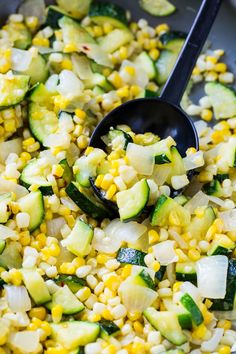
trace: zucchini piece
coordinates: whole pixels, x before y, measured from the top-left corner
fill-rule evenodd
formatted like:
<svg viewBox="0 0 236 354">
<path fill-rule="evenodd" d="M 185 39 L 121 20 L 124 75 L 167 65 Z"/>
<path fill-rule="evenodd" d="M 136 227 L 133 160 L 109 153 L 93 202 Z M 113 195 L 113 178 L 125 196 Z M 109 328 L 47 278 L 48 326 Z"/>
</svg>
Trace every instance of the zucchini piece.
<svg viewBox="0 0 236 354">
<path fill-rule="evenodd" d="M 3 289 L 3 286 L 7 283 L 2 279 L 0 278 L 0 289 Z"/>
<path fill-rule="evenodd" d="M 116 257 L 116 258 L 120 263 L 125 264 L 129 264 L 143 266 L 147 267 L 145 262 L 144 259 L 147 254 L 146 253 L 139 250 L 134 249 L 130 248 L 120 248 Z"/>
<path fill-rule="evenodd" d="M 31 85 L 35 85 L 37 83 L 44 83 L 47 79 L 49 75 L 49 71 L 47 67 L 47 64 L 43 56 L 39 54 L 37 56 L 32 58 L 32 60 L 28 69 L 22 72 L 21 73 L 21 74 L 28 75 L 30 78 L 30 83 Z"/>
<path fill-rule="evenodd" d="M 210 82 L 205 85 L 205 91 L 208 96 L 209 96 L 211 103 L 212 104 L 215 117 L 217 120 L 222 119 L 230 118 L 235 116 L 236 114 L 236 96 L 235 92 L 228 87 L 217 82 Z"/>
<path fill-rule="evenodd" d="M 134 61 L 135 64 L 140 67 L 145 71 L 148 76 L 149 79 L 151 80 L 155 79 L 157 74 L 157 70 L 154 62 L 147 52 L 144 51 L 137 56 Z"/>
<path fill-rule="evenodd" d="M 192 319 L 191 314 L 181 305 L 174 304 L 173 301 L 166 299 L 163 300 L 163 301 L 165 308 L 169 311 L 174 312 L 176 313 L 178 317 L 178 321 L 182 329 L 186 329 L 191 330 L 192 328 Z"/>
<path fill-rule="evenodd" d="M 174 202 L 175 201 L 182 206 L 183 206 L 188 202 L 188 198 L 183 195 L 178 195 L 178 196 L 174 198 Z"/>
<path fill-rule="evenodd" d="M 209 250 L 207 253 L 208 256 L 217 255 L 227 255 L 232 252 L 235 248 L 235 242 L 232 241 L 228 236 L 224 235 L 218 235 L 216 234 Z"/>
<path fill-rule="evenodd" d="M 155 284 L 149 273 L 144 269 L 138 274 L 138 275 L 143 281 L 147 287 L 154 290 L 155 288 Z"/>
<path fill-rule="evenodd" d="M 76 45 L 78 47 L 76 48 L 79 52 L 79 45 L 81 44 L 92 43 L 96 43 L 92 36 L 87 32 L 85 28 L 81 27 L 79 23 L 70 18 L 66 16 L 63 17 L 58 20 L 59 26 L 62 30 L 63 40 L 65 44 L 66 45 L 72 43 Z"/>
<path fill-rule="evenodd" d="M 144 91 L 144 96 L 142 97 L 148 98 L 157 97 L 159 96 L 158 92 L 153 91 L 146 89 Z"/>
<path fill-rule="evenodd" d="M 69 251 L 77 256 L 79 256 L 83 257 L 89 253 L 90 249 L 90 244 L 92 240 L 93 236 L 93 229 L 87 224 L 81 220 L 77 220 L 71 232 L 66 239 L 62 240 L 61 243 L 64 247 L 66 247 Z"/>
<path fill-rule="evenodd" d="M 150 323 L 156 330 L 160 331 L 161 335 L 167 339 L 167 340 L 173 344 L 178 346 L 183 344 L 186 343 L 187 339 L 183 333 L 179 323 L 178 321 L 177 314 L 173 312 L 169 311 L 162 311 L 160 312 L 151 307 L 149 307 L 143 313 L 146 318 Z"/>
<path fill-rule="evenodd" d="M 229 179 L 229 174 L 227 173 L 220 173 L 222 174 L 218 174 L 214 177 L 221 183 L 226 179 Z"/>
<path fill-rule="evenodd" d="M 223 193 L 223 190 L 219 181 L 220 180 L 214 179 L 212 181 L 203 185 L 203 190 L 206 194 L 211 195 L 218 197 L 222 197 Z"/>
<path fill-rule="evenodd" d="M 30 216 L 29 231 L 33 231 L 38 228 L 41 223 L 42 223 L 44 216 L 44 205 L 42 193 L 39 190 L 35 192 L 32 192 L 21 198 L 18 201 L 19 206 L 21 211 L 24 212 L 28 213 Z"/>
<path fill-rule="evenodd" d="M 90 181 L 90 177 L 94 178 L 97 174 L 97 168 L 100 163 L 105 159 L 106 155 L 106 154 L 103 150 L 96 148 L 89 154 L 88 155 L 84 155 L 81 157 L 75 162 L 73 170 L 74 170 L 75 174 L 76 180 L 82 187 L 86 187 L 87 188 L 91 186 Z"/>
<path fill-rule="evenodd" d="M 6 241 L 1 239 L 0 240 L 0 256 L 2 254 L 6 246 Z"/>
<path fill-rule="evenodd" d="M 51 301 L 47 303 L 46 304 L 47 309 L 52 310 L 53 307 L 57 305 L 61 305 L 63 309 L 63 314 L 68 315 L 72 315 L 82 311 L 84 308 L 84 306 L 77 298 L 72 292 L 67 285 L 64 285 L 63 287 L 59 289 L 54 293 L 53 293 Z"/>
<path fill-rule="evenodd" d="M 75 182 L 71 182 L 66 188 L 66 192 L 71 199 L 77 204 L 82 211 L 95 219 L 100 220 L 104 219 L 105 218 L 111 218 L 113 214 L 111 210 L 106 209 L 103 204 L 98 201 L 91 190 L 87 188 L 82 188 L 79 184 Z"/>
<path fill-rule="evenodd" d="M 224 298 L 225 299 L 213 299 L 211 300 L 213 304 L 212 305 L 210 309 L 212 311 L 229 311 L 233 310 L 234 307 L 236 302 L 236 296 L 235 298 L 236 290 L 236 260 L 234 259 L 229 259 L 228 269 L 227 274 L 227 281 L 226 294 Z"/>
<path fill-rule="evenodd" d="M 209 228 L 215 220 L 216 216 L 212 207 L 210 206 L 205 209 L 203 217 L 194 216 L 191 221 L 189 225 L 185 228 L 185 232 L 189 232 L 191 234 L 192 238 L 199 240 L 200 239 L 204 239 L 207 232 Z"/>
<path fill-rule="evenodd" d="M 103 340 L 107 340 L 110 338 L 108 337 L 114 336 L 120 333 L 120 328 L 112 321 L 106 320 L 104 319 L 98 322 L 101 330 L 100 333 L 101 338 L 105 339 Z"/>
<path fill-rule="evenodd" d="M 67 321 L 56 324 L 51 322 L 50 324 L 52 331 L 51 338 L 57 343 L 61 345 L 68 350 L 78 349 L 78 346 L 84 346 L 89 343 L 95 342 L 100 332 L 100 328 L 99 324 L 90 322 L 82 321 Z"/>
<path fill-rule="evenodd" d="M 133 140 L 131 136 L 127 133 L 121 130 L 117 129 L 110 129 L 109 133 L 105 136 L 102 137 L 102 139 L 107 146 L 112 148 L 110 149 L 112 150 L 126 150 L 128 144 L 133 142 Z"/>
<path fill-rule="evenodd" d="M 8 244 L 7 243 L 3 251 L 0 255 L 0 267 L 2 267 L 6 269 L 7 270 L 14 268 L 18 269 L 22 267 L 22 263 L 21 248 L 18 242 L 12 242 Z"/>
<path fill-rule="evenodd" d="M 26 75 L 14 75 L 13 77 L 8 75 L 9 74 L 0 74 L 0 109 L 3 109 L 17 104 L 23 100 L 29 88 L 29 83 L 30 77 Z"/>
<path fill-rule="evenodd" d="M 176 53 L 179 53 L 182 48 L 182 47 L 187 36 L 187 34 L 183 32 L 177 31 L 170 31 L 165 33 L 160 36 L 160 40 L 163 44 L 165 47 L 165 49 L 170 50 Z"/>
<path fill-rule="evenodd" d="M 103 88 L 97 85 L 93 88 L 93 92 L 95 96 L 103 95 L 105 92 Z"/>
<path fill-rule="evenodd" d="M 163 280 L 165 272 L 166 272 L 166 266 L 161 265 L 161 266 L 158 272 L 155 273 L 155 278 L 158 282 L 159 281 Z"/>
<path fill-rule="evenodd" d="M 156 65 L 157 73 L 156 80 L 158 84 L 159 85 L 163 85 L 167 80 L 171 72 L 178 57 L 178 54 L 172 51 L 164 49 L 161 53 L 157 61 L 156 60 Z"/>
<path fill-rule="evenodd" d="M 13 46 L 20 49 L 26 49 L 31 45 L 32 37 L 31 33 L 26 26 L 22 23 L 18 23 L 11 21 L 6 25 L 4 26 L 4 30 L 8 32 L 9 38 L 10 41 L 13 42 Z"/>
<path fill-rule="evenodd" d="M 173 146 L 170 148 L 171 156 L 170 158 L 171 162 L 171 172 L 168 177 L 167 180 L 168 183 L 171 184 L 171 177 L 173 176 L 177 176 L 186 174 L 186 170 L 184 164 L 183 159 L 175 146 Z"/>
<path fill-rule="evenodd" d="M 62 177 L 65 181 L 67 185 L 70 183 L 73 177 L 73 174 L 72 169 L 69 165 L 67 161 L 67 159 L 62 159 L 64 160 L 61 160 L 59 164 L 63 167 L 64 171 Z"/>
<path fill-rule="evenodd" d="M 37 103 L 30 103 L 29 106 L 28 110 L 29 114 L 29 126 L 32 133 L 35 138 L 43 145 L 44 145 L 45 138 L 50 134 L 55 133 L 58 127 L 58 119 L 55 112 L 49 110 L 45 107 L 41 106 Z"/>
<path fill-rule="evenodd" d="M 174 350 L 169 350 L 165 352 L 161 353 L 164 354 L 185 354 L 185 352 L 179 349 L 172 349 Z"/>
<path fill-rule="evenodd" d="M 115 4 L 110 3 L 106 2 L 94 1 L 91 5 L 89 11 L 89 15 L 94 23 L 98 24 L 99 25 L 104 25 L 104 23 L 108 23 L 110 24 L 115 28 L 122 28 L 127 27 L 128 23 L 127 19 L 126 12 L 123 8 Z"/>
<path fill-rule="evenodd" d="M 204 320 L 201 312 L 199 308 L 195 302 L 189 294 L 185 293 L 180 299 L 181 304 L 186 308 L 186 310 L 190 312 L 192 317 L 192 321 L 196 324 L 195 325 L 199 326 L 203 321 Z"/>
<path fill-rule="evenodd" d="M 45 23 L 47 25 L 54 29 L 58 29 L 59 27 L 58 21 L 64 16 L 68 16 L 68 14 L 67 12 L 63 10 L 63 8 L 53 5 L 50 5 L 47 9 L 47 11 Z"/>
<path fill-rule="evenodd" d="M 148 202 L 149 196 L 149 192 L 150 190 L 146 179 L 143 179 L 135 184 L 134 186 L 129 189 L 117 193 L 116 196 L 117 200 L 117 204 L 119 211 L 120 219 L 125 222 L 136 219 L 143 211 L 145 207 Z"/>
<path fill-rule="evenodd" d="M 122 46 L 126 44 L 131 42 L 133 39 L 133 34 L 128 30 L 130 29 L 115 29 L 109 33 L 105 36 L 99 39 L 99 46 L 100 44 L 102 50 L 107 53 L 112 53 L 114 52 Z"/>
<path fill-rule="evenodd" d="M 67 285 L 70 290 L 74 293 L 75 293 L 79 290 L 84 286 L 86 285 L 86 281 L 85 280 L 74 275 L 64 275 L 62 274 L 53 279 L 55 283 L 59 286 L 64 287 L 62 286 Z"/>
<path fill-rule="evenodd" d="M 44 280 L 40 274 L 38 273 L 36 269 L 26 269 L 22 268 L 21 271 L 23 279 L 23 281 L 30 295 L 36 304 L 36 305 L 40 305 L 45 303 L 51 300 L 51 296 L 46 285 Z"/>
<path fill-rule="evenodd" d="M 53 195 L 53 191 L 51 183 L 48 182 L 45 176 L 44 176 L 39 173 L 42 173 L 40 168 L 39 167 L 39 160 L 37 159 L 33 159 L 26 165 L 22 171 L 20 178 L 20 184 L 29 189 L 31 185 L 35 184 L 39 186 L 39 190 L 41 191 L 43 195 Z"/>
<path fill-rule="evenodd" d="M 186 262 L 188 263 L 176 263 L 176 279 L 179 281 L 188 281 L 194 283 L 192 284 L 196 284 L 197 280 L 196 268 L 195 263 L 191 262 Z"/>
<path fill-rule="evenodd" d="M 44 84 L 42 83 L 38 83 L 32 87 L 29 92 L 28 97 L 31 102 L 36 103 L 40 105 L 45 106 L 48 108 L 54 109 L 53 108 L 52 99 L 54 94 L 48 90 Z"/>
<path fill-rule="evenodd" d="M 142 9 L 150 14 L 154 16 L 167 16 L 175 12 L 176 8 L 174 5 L 167 0 L 139 0 L 139 3 Z"/>
<path fill-rule="evenodd" d="M 11 214 L 11 212 L 9 206 L 9 205 L 12 200 L 12 193 L 3 193 L 5 194 L 0 194 L 0 223 L 6 223 L 8 220 Z M 0 254 L 2 253 L 0 250 Z"/>
<path fill-rule="evenodd" d="M 105 92 L 108 92 L 114 89 L 114 88 L 104 75 L 103 75 L 99 73 L 94 73 L 91 79 L 87 79 L 83 80 L 85 87 L 86 88 L 91 89 L 95 87 L 93 86 L 98 86 L 105 90 Z"/>
<path fill-rule="evenodd" d="M 80 19 L 88 14 L 88 13 L 92 0 L 69 0 L 71 1 L 65 0 L 57 0 L 57 3 L 60 9 L 64 10 L 71 16 L 77 19 Z"/>
<path fill-rule="evenodd" d="M 151 215 L 151 225 L 154 226 L 160 226 L 168 225 L 169 223 L 169 217 L 171 212 L 174 212 L 175 214 L 181 222 L 182 225 L 188 225 L 190 221 L 190 216 L 189 212 L 180 205 L 173 199 L 165 195 L 161 195 L 159 198 Z"/>
</svg>

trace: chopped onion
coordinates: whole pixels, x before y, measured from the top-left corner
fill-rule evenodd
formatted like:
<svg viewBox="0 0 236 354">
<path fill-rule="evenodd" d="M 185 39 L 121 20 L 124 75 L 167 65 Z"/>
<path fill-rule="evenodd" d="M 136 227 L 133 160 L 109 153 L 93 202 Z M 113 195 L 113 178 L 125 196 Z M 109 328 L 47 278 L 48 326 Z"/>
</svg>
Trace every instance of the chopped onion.
<svg viewBox="0 0 236 354">
<path fill-rule="evenodd" d="M 105 234 L 112 239 L 114 237 L 128 243 L 134 243 L 146 232 L 147 228 L 146 226 L 137 222 L 133 221 L 126 223 L 121 222 L 119 219 L 114 219 L 105 229 Z"/>
<path fill-rule="evenodd" d="M 79 156 L 80 155 L 80 151 L 78 147 L 73 143 L 72 142 L 67 150 L 66 155 L 67 161 L 70 167 L 71 166 L 72 166 Z"/>
<path fill-rule="evenodd" d="M 140 174 L 145 175 L 149 175 L 149 176 L 153 173 L 154 165 L 154 157 L 151 150 L 148 146 L 143 146 L 132 143 L 129 143 L 127 147 L 126 154 L 129 160 L 131 166 Z"/>
<path fill-rule="evenodd" d="M 223 255 L 212 256 L 203 258 L 198 261 L 196 266 L 197 274 L 197 282 L 200 293 L 202 297 L 216 299 L 224 299 L 226 292 L 227 275 L 228 265 L 228 258 Z"/>
<path fill-rule="evenodd" d="M 27 291 L 25 287 L 23 286 L 22 286 L 5 285 L 4 288 L 6 292 L 7 299 L 9 307 L 13 312 L 25 312 L 30 310 L 31 308 L 31 301 Z"/>
<path fill-rule="evenodd" d="M 57 87 L 57 91 L 63 96 L 69 99 L 76 98 L 74 97 L 79 97 L 83 88 L 83 84 L 82 82 L 72 71 L 68 70 L 62 70 L 60 74 L 59 75 L 59 83 Z"/>
<path fill-rule="evenodd" d="M 212 330 L 213 335 L 212 336 L 209 340 L 205 341 L 202 342 L 201 346 L 201 350 L 205 352 L 211 352 L 211 353 L 215 351 L 218 345 L 219 344 L 224 332 L 224 329 L 222 328 L 217 328 Z"/>
<path fill-rule="evenodd" d="M 164 164 L 160 165 L 155 165 L 154 168 L 152 177 L 155 182 L 158 186 L 162 186 L 166 181 L 172 169 L 171 164 Z"/>
<path fill-rule="evenodd" d="M 81 80 L 85 80 L 92 79 L 92 78 L 94 74 L 91 69 L 89 60 L 84 56 L 73 53 L 71 57 L 74 71 L 78 76 Z"/>
<path fill-rule="evenodd" d="M 143 312 L 147 307 L 151 306 L 153 302 L 157 299 L 158 295 L 157 292 L 147 287 L 131 284 L 130 283 L 125 281 L 120 286 L 118 291 L 122 301 L 128 312 Z"/>
<path fill-rule="evenodd" d="M 176 279 L 176 276 L 175 267 L 173 263 L 168 265 L 167 265 L 166 269 L 167 277 L 171 284 L 172 285 L 173 285 Z"/>
<path fill-rule="evenodd" d="M 13 347 L 19 350 L 24 353 L 36 353 L 39 345 L 40 336 L 38 331 L 34 331 L 26 330 L 24 331 L 20 331 L 11 333 L 8 340 L 12 347 Z"/>
<path fill-rule="evenodd" d="M 70 209 L 72 211 L 77 212 L 79 210 L 78 206 L 74 203 L 72 199 L 68 197 L 63 197 L 59 199 L 61 200 L 61 201 L 63 205 L 64 205 Z"/>
<path fill-rule="evenodd" d="M 210 202 L 211 200 L 211 202 L 220 206 L 223 207 L 225 206 L 225 204 L 224 200 L 221 199 L 217 197 L 213 196 L 210 196 L 209 194 L 208 198 Z"/>
<path fill-rule="evenodd" d="M 27 189 L 24 187 L 9 180 L 6 180 L 0 177 L 0 193 L 14 192 L 16 194 L 16 198 L 18 199 L 28 194 L 29 193 Z"/>
<path fill-rule="evenodd" d="M 22 140 L 21 138 L 18 138 L 14 139 L 6 141 L 0 143 L 0 163 L 5 163 L 6 160 L 10 153 L 14 153 L 18 155 L 19 156 L 22 151 Z"/>
<path fill-rule="evenodd" d="M 22 14 L 25 17 L 31 16 L 35 16 L 39 19 L 39 23 L 42 24 L 43 22 L 44 24 L 46 11 L 45 4 L 44 0 L 24 0 L 20 6 L 18 10 L 18 13 Z"/>
<path fill-rule="evenodd" d="M 181 292 L 184 294 L 186 293 L 190 295 L 195 302 L 197 303 L 201 300 L 201 296 L 198 288 L 190 282 L 186 281 L 187 282 L 183 282 L 180 287 Z"/>
<path fill-rule="evenodd" d="M 61 236 L 61 229 L 66 223 L 65 219 L 63 217 L 60 217 L 56 218 L 49 220 L 46 222 L 47 226 L 47 235 L 50 236 L 58 238 L 62 237 Z"/>
<path fill-rule="evenodd" d="M 188 247 L 187 243 L 184 240 L 176 231 L 170 229 L 169 232 L 170 235 L 182 249 L 187 249 Z"/>
<path fill-rule="evenodd" d="M 186 203 L 184 207 L 192 214 L 193 214 L 197 207 L 208 206 L 209 200 L 209 199 L 207 195 L 201 191 L 199 191 Z"/>
<path fill-rule="evenodd" d="M 158 243 L 158 244 L 153 246 L 153 251 L 158 262 L 162 265 L 167 265 L 178 261 L 178 257 L 174 250 L 175 242 L 176 241 L 172 241 L 168 240 Z"/>
<path fill-rule="evenodd" d="M 195 153 L 190 155 L 183 158 L 183 161 L 186 171 L 192 170 L 200 167 L 204 165 L 203 151 L 198 151 Z"/>
<path fill-rule="evenodd" d="M 92 59 L 97 63 L 104 66 L 113 67 L 113 65 L 107 53 L 104 52 L 98 44 L 92 43 L 86 43 L 82 44 L 79 44 L 80 48 L 79 48 L 81 52 L 86 54 L 88 58 Z"/>
<path fill-rule="evenodd" d="M 202 120 L 197 120 L 199 121 L 194 122 L 195 127 L 197 131 L 199 137 L 201 137 L 204 132 L 206 132 L 207 128 L 208 128 L 207 123 Z"/>
<path fill-rule="evenodd" d="M 65 149 L 67 149 L 69 147 L 70 143 L 70 138 L 71 140 L 70 134 L 69 134 L 65 132 L 63 133 L 64 132 L 60 133 L 50 134 L 45 138 L 44 142 L 44 146 L 51 147 L 62 147 Z"/>
<path fill-rule="evenodd" d="M 0 239 L 3 240 L 8 239 L 6 238 L 11 238 L 13 240 L 18 240 L 19 237 L 17 232 L 8 227 L 4 225 L 0 225 Z"/>
<path fill-rule="evenodd" d="M 19 72 L 28 70 L 32 60 L 33 56 L 32 52 L 31 51 L 23 50 L 15 48 L 12 48 L 12 50 L 11 61 L 12 61 L 11 66 L 12 70 L 19 71 Z"/>
<path fill-rule="evenodd" d="M 48 91 L 52 92 L 56 92 L 57 91 L 57 87 L 59 80 L 59 75 L 55 74 L 54 74 L 50 76 L 46 82 L 45 85 L 48 90 Z"/>
<path fill-rule="evenodd" d="M 235 231 L 236 229 L 236 209 L 232 209 L 234 210 L 230 210 L 219 213 L 219 217 L 223 222 L 224 223 L 223 230 L 227 232 L 230 231 Z"/>
</svg>

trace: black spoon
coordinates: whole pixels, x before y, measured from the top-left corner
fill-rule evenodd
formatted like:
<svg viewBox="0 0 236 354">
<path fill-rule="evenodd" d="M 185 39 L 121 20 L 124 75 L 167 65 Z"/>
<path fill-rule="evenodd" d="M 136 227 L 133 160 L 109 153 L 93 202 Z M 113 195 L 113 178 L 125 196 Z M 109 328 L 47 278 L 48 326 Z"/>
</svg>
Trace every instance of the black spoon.
<svg viewBox="0 0 236 354">
<path fill-rule="evenodd" d="M 203 0 L 200 8 L 171 74 L 162 91 L 160 97 L 156 98 L 145 98 L 137 99 L 126 102 L 109 113 L 97 126 L 92 135 L 90 142 L 90 146 L 96 147 L 104 149 L 105 145 L 101 139 L 102 136 L 108 133 L 109 129 L 118 125 L 125 124 L 131 127 L 132 131 L 139 133 L 152 132 L 163 138 L 170 136 L 176 141 L 179 152 L 184 156 L 186 150 L 190 147 L 194 147 L 198 150 L 199 144 L 197 133 L 192 120 L 180 107 L 180 102 L 198 57 L 210 31 L 223 0 Z M 91 182 L 92 186 L 96 194 L 105 202 L 107 202 L 105 198 L 100 194 L 92 181 Z"/>
</svg>

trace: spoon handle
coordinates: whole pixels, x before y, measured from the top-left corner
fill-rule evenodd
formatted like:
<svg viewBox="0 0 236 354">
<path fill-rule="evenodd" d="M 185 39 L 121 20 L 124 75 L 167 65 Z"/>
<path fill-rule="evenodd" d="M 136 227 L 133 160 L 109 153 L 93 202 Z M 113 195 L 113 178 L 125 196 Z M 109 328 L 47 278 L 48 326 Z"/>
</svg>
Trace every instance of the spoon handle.
<svg viewBox="0 0 236 354">
<path fill-rule="evenodd" d="M 205 42 L 216 17 L 221 4 L 223 0 L 203 0 L 203 1 L 197 15 L 188 35 L 184 45 L 180 53 L 177 61 L 168 80 L 167 81 L 162 91 L 160 98 L 161 98 L 175 105 L 179 105 L 182 97 L 185 90 L 195 64 Z"/>
</svg>

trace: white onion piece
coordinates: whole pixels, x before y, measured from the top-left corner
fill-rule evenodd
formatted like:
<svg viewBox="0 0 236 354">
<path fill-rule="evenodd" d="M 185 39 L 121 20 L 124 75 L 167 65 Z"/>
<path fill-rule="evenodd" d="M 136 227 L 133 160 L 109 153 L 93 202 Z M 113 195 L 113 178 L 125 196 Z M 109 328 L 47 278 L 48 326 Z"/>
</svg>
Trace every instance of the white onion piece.
<svg viewBox="0 0 236 354">
<path fill-rule="evenodd" d="M 111 68 L 114 66 L 111 61 L 107 53 L 105 53 L 99 45 L 94 43 L 85 43 L 83 44 L 79 44 L 79 48 L 82 53 L 85 53 L 88 58 L 92 59 L 97 63 L 101 65 L 111 67 Z"/>
<path fill-rule="evenodd" d="M 193 214 L 197 207 L 208 206 L 209 200 L 209 199 L 207 195 L 201 191 L 199 191 L 186 203 L 184 207 L 192 214 Z"/>
<path fill-rule="evenodd" d="M 73 66 L 73 69 L 76 74 L 81 80 L 85 80 L 92 79 L 92 78 L 94 75 L 94 73 L 92 72 L 89 60 L 84 56 L 73 53 L 71 57 Z"/>
<path fill-rule="evenodd" d="M 82 82 L 72 71 L 68 70 L 62 70 L 60 74 L 59 75 L 59 83 L 57 87 L 57 91 L 63 96 L 69 99 L 80 96 L 84 85 L 83 84 Z"/>
<path fill-rule="evenodd" d="M 147 287 L 131 284 L 125 281 L 120 286 L 118 291 L 121 298 L 122 302 L 126 308 L 129 312 L 143 312 L 147 307 L 151 306 L 153 302 L 157 299 L 158 295 L 157 292 Z"/>
<path fill-rule="evenodd" d="M 183 158 L 183 161 L 186 171 L 192 170 L 196 168 L 198 168 L 204 165 L 203 151 L 198 151 L 195 153 L 190 155 Z"/>
<path fill-rule="evenodd" d="M 6 180 L 0 177 L 0 193 L 14 192 L 16 194 L 16 198 L 18 199 L 28 194 L 29 193 L 27 189 L 24 187 L 9 180 Z"/>
<path fill-rule="evenodd" d="M 195 127 L 197 131 L 199 137 L 203 136 L 202 135 L 206 130 L 208 128 L 207 123 L 201 120 L 194 122 Z"/>
<path fill-rule="evenodd" d="M 47 226 L 47 235 L 50 236 L 58 238 L 61 237 L 61 230 L 62 228 L 66 223 L 65 219 L 63 217 L 59 217 L 51 220 L 49 220 L 46 222 Z"/>
<path fill-rule="evenodd" d="M 162 186 L 166 181 L 172 169 L 171 164 L 164 164 L 160 165 L 155 165 L 154 168 L 152 177 L 155 182 L 158 186 Z"/>
<path fill-rule="evenodd" d="M 70 209 L 72 211 L 73 211 L 77 212 L 79 209 L 79 207 L 75 204 L 71 198 L 67 197 L 64 197 L 60 198 L 61 201 L 63 205 L 64 205 Z"/>
<path fill-rule="evenodd" d="M 178 257 L 174 249 L 175 241 L 174 241 L 166 240 L 168 241 L 164 241 L 157 244 L 152 247 L 157 261 L 162 265 L 168 266 L 167 265 L 178 261 Z"/>
<path fill-rule="evenodd" d="M 48 91 L 52 92 L 56 92 L 57 91 L 57 87 L 59 80 L 59 75 L 55 74 L 54 74 L 50 76 L 46 82 L 45 85 L 48 90 Z"/>
<path fill-rule="evenodd" d="M 67 150 L 66 155 L 67 161 L 70 167 L 71 166 L 72 166 L 76 160 L 79 156 L 80 155 L 80 151 L 78 147 L 73 143 L 72 142 Z"/>
<path fill-rule="evenodd" d="M 25 287 L 21 286 L 5 285 L 4 288 L 6 292 L 7 299 L 9 307 L 13 312 L 25 312 L 30 310 L 31 308 L 31 301 L 27 291 Z"/>
<path fill-rule="evenodd" d="M 227 232 L 230 231 L 235 231 L 236 229 L 236 209 L 232 209 L 234 210 L 230 210 L 219 213 L 219 217 L 223 222 L 224 223 L 223 230 Z"/>
<path fill-rule="evenodd" d="M 202 297 L 216 299 L 224 299 L 226 292 L 227 275 L 228 265 L 228 257 L 221 255 L 212 256 L 203 258 L 198 261 L 196 266 L 197 276 L 197 282 L 200 293 Z"/>
<path fill-rule="evenodd" d="M 187 243 L 184 240 L 176 231 L 170 229 L 169 232 L 170 235 L 182 249 L 187 249 L 188 247 Z"/>
<path fill-rule="evenodd" d="M 12 347 L 13 347 L 19 350 L 24 353 L 36 353 L 39 345 L 40 336 L 39 338 L 39 332 L 37 331 L 30 331 L 24 330 L 26 331 L 14 332 L 16 333 L 11 333 L 9 338 L 8 340 Z"/>
<path fill-rule="evenodd" d="M 217 197 L 213 196 L 208 195 L 210 196 L 208 196 L 209 201 L 210 201 L 215 204 L 220 206 L 223 207 L 225 206 L 225 204 L 224 200 L 221 199 Z"/>
<path fill-rule="evenodd" d="M 152 153 L 152 152 L 148 146 L 143 146 L 132 143 L 129 143 L 126 150 L 126 155 L 128 158 L 130 164 L 139 174 L 146 175 L 150 176 L 153 172 L 154 166 L 154 157 Z"/>
<path fill-rule="evenodd" d="M 19 237 L 17 232 L 8 227 L 4 225 L 0 225 L 0 239 L 3 240 L 8 239 L 6 238 L 11 238 L 13 240 L 18 240 Z"/>
<path fill-rule="evenodd" d="M 180 287 L 181 292 L 184 294 L 186 293 L 190 295 L 195 302 L 197 303 L 201 300 L 201 296 L 198 288 L 190 282 L 186 281 L 187 282 L 183 282 Z"/>
<path fill-rule="evenodd" d="M 104 230 L 105 234 L 112 239 L 114 237 L 128 243 L 134 243 L 146 232 L 147 228 L 146 226 L 137 222 L 133 221 L 126 223 L 121 222 L 119 219 L 114 219 Z"/>
<path fill-rule="evenodd" d="M 166 269 L 167 277 L 170 282 L 171 285 L 173 285 L 176 279 L 176 276 L 175 267 L 173 263 L 168 265 L 167 265 Z"/>
<path fill-rule="evenodd" d="M 0 163 L 5 163 L 6 160 L 10 153 L 14 153 L 18 155 L 19 156 L 22 151 L 22 140 L 21 138 L 18 138 L 14 139 L 6 141 L 0 143 Z"/>
<path fill-rule="evenodd" d="M 222 328 L 217 328 L 212 330 L 213 334 L 211 338 L 209 340 L 202 342 L 201 346 L 201 350 L 205 352 L 211 352 L 211 353 L 215 351 L 218 345 L 219 344 L 224 332 L 224 329 Z"/>
<path fill-rule="evenodd" d="M 12 48 L 11 62 L 11 66 L 12 70 L 19 71 L 24 71 L 28 70 L 32 60 L 33 56 L 31 51 L 23 50 L 15 48 Z"/>
<path fill-rule="evenodd" d="M 92 241 L 92 245 L 94 249 L 100 252 L 108 253 L 112 253 L 117 252 L 120 247 L 121 247 L 122 241 L 121 239 L 117 238 L 114 232 L 115 231 L 117 227 L 117 222 L 113 221 L 104 229 L 104 233 L 99 230 L 99 232 L 96 232 L 97 229 L 94 230 L 94 236 Z M 109 236 L 105 233 L 106 231 L 107 229 L 108 231 Z"/>
<path fill-rule="evenodd" d="M 45 138 L 44 142 L 44 146 L 49 147 L 62 147 L 65 149 L 67 149 L 69 147 L 71 138 L 69 134 L 65 132 L 64 133 L 60 133 L 50 134 Z"/>
</svg>

